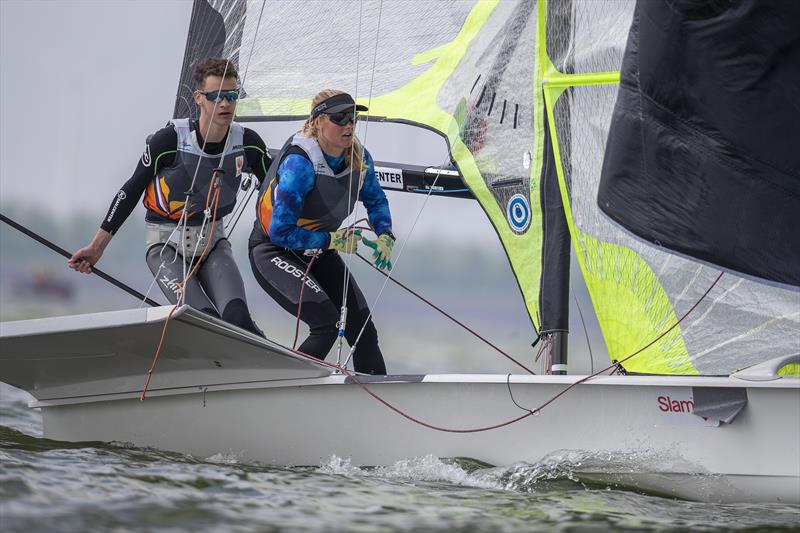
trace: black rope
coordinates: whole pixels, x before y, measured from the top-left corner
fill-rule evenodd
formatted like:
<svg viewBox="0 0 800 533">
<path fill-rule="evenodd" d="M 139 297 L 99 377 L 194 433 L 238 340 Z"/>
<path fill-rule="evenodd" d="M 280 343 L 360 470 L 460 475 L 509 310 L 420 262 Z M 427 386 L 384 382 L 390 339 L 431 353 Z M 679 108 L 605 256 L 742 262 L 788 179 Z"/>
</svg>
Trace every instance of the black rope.
<svg viewBox="0 0 800 533">
<path fill-rule="evenodd" d="M 521 405 L 516 401 L 514 397 L 511 389 L 510 380 L 511 374 L 507 374 L 507 378 L 506 382 L 508 391 L 510 398 L 515 405 L 517 407 L 522 410 L 527 412 L 532 415 L 538 414 L 537 412 L 529 409 Z"/>
<path fill-rule="evenodd" d="M 0 213 L 0 221 L 4 222 L 19 231 L 68 259 L 72 258 L 72 254 L 48 240 L 44 238 Z M 127 292 L 139 300 L 156 307 L 163 305 L 149 298 L 123 283 L 93 266 L 92 272 L 113 285 Z"/>
</svg>

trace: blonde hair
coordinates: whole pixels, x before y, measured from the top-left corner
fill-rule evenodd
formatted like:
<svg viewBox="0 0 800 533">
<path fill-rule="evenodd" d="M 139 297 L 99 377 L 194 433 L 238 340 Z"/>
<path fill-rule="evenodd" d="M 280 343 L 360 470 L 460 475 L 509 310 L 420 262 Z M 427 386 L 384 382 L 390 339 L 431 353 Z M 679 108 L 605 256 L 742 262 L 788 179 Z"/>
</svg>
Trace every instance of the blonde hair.
<svg viewBox="0 0 800 533">
<path fill-rule="evenodd" d="M 353 137 L 353 149 L 345 150 L 344 154 L 345 162 L 355 171 L 361 174 L 363 165 L 362 156 L 363 149 L 354 132 Z M 317 121 L 321 119 L 322 115 L 318 115 L 315 119 L 309 116 L 301 129 L 297 132 L 306 137 L 317 139 L 318 132 L 316 127 Z M 312 99 L 311 108 L 312 110 L 323 101 L 333 96 L 340 94 L 347 94 L 343 91 L 330 89 L 325 89 L 316 94 Z"/>
</svg>

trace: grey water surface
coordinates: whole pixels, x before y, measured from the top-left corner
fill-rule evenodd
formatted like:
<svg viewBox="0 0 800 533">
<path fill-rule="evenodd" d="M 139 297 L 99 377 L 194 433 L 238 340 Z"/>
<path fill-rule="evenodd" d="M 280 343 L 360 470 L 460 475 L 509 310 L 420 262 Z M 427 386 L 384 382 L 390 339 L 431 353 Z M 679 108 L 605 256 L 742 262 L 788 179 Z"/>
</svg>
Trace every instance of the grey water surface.
<svg viewBox="0 0 800 533">
<path fill-rule="evenodd" d="M 784 505 L 720 505 L 682 501 L 597 486 L 586 486 L 574 481 L 569 469 L 551 461 L 546 464 L 485 465 L 463 458 L 410 457 L 387 467 L 366 469 L 351 465 L 347 458 L 331 457 L 316 467 L 282 468 L 242 463 L 229 451 L 202 458 L 115 443 L 66 443 L 41 438 L 41 414 L 27 407 L 29 394 L 0 383 L 0 532 L 176 532 L 193 531 L 248 532 L 291 531 L 574 531 L 695 530 L 788 531 L 800 529 L 800 507 Z"/>
</svg>

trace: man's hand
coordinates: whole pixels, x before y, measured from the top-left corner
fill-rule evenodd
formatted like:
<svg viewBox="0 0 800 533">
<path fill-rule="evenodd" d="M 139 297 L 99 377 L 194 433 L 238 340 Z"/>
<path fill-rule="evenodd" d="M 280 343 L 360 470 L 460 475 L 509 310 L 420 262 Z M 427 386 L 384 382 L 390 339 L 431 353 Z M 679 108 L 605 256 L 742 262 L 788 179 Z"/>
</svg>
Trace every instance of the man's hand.
<svg viewBox="0 0 800 533">
<path fill-rule="evenodd" d="M 357 250 L 358 242 L 362 240 L 360 229 L 343 228 L 331 233 L 330 234 L 330 242 L 328 248 L 341 252 L 348 253 L 355 253 Z"/>
<path fill-rule="evenodd" d="M 76 271 L 88 274 L 92 272 L 92 267 L 98 262 L 111 239 L 112 235 L 100 228 L 91 243 L 76 251 L 68 261 L 68 266 Z"/>
<path fill-rule="evenodd" d="M 395 240 L 389 233 L 382 234 L 374 241 L 364 238 L 362 239 L 365 245 L 373 249 L 374 264 L 377 268 L 392 270 L 391 256 L 392 250 Z"/>
</svg>

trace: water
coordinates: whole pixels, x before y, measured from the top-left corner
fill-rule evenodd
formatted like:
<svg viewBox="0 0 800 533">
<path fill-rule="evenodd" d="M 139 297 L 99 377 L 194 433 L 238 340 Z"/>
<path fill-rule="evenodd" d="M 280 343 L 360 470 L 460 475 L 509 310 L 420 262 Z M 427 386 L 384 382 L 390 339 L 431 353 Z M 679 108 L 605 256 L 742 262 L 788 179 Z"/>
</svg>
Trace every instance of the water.
<svg viewBox="0 0 800 533">
<path fill-rule="evenodd" d="M 466 459 L 411 457 L 384 468 L 365 469 L 352 465 L 346 458 L 330 457 L 314 468 L 278 468 L 246 463 L 224 450 L 205 458 L 108 443 L 66 443 L 42 439 L 41 414 L 26 407 L 30 396 L 0 382 L 0 532 L 147 532 L 392 531 L 507 531 L 706 530 L 800 530 L 800 507 L 773 505 L 715 505 L 681 501 L 578 483 L 572 474 L 573 457 L 552 458 L 537 464 L 487 465 Z M 443 269 L 428 269 L 430 250 L 410 251 L 397 276 L 517 357 L 530 361 L 531 330 L 516 287 L 505 265 L 491 267 L 473 251 L 446 250 L 450 263 Z M 390 285 L 376 311 L 376 321 L 389 368 L 396 373 L 517 371 L 512 364 Z M 0 319 L 7 320 L 127 308 L 134 306 L 128 296 L 92 277 L 63 274 L 78 285 L 77 301 L 58 307 L 48 303 L 24 303 L 11 298 L 10 283 L 34 265 L 49 265 L 56 274 L 64 270 L 63 259 L 45 252 L 26 265 L 22 261 L 26 248 L 8 250 L 17 237 L 1 227 L 4 253 L 0 281 Z M 264 297 L 258 286 L 247 286 L 255 319 L 279 342 L 291 345 L 295 320 Z M 117 235 L 114 255 L 119 262 L 107 268 L 144 292 L 150 281 L 141 259 L 140 236 L 132 240 L 130 257 L 124 255 L 124 235 Z M 355 275 L 371 302 L 383 280 L 366 270 Z M 588 371 L 591 364 L 579 349 L 581 336 L 570 347 L 575 372 Z M 481 273 L 481 283 L 467 294 L 470 276 L 455 269 L 458 264 Z M 249 281 L 249 266 L 241 264 L 241 270 Z"/>
<path fill-rule="evenodd" d="M 569 467 L 555 462 L 494 467 L 466 459 L 412 457 L 387 467 L 366 469 L 354 466 L 345 458 L 332 456 L 315 468 L 279 468 L 243 463 L 233 454 L 219 453 L 209 457 L 197 457 L 108 443 L 66 443 L 41 438 L 41 415 L 27 407 L 28 395 L 3 384 L 0 388 L 0 530 L 7 532 L 115 532 L 146 531 L 169 532 L 200 531 L 260 532 L 279 531 L 532 531 L 683 530 L 689 528 L 702 531 L 729 530 L 763 531 L 800 530 L 800 507 L 783 505 L 719 505 L 689 502 L 583 484 L 573 480 Z"/>
</svg>

